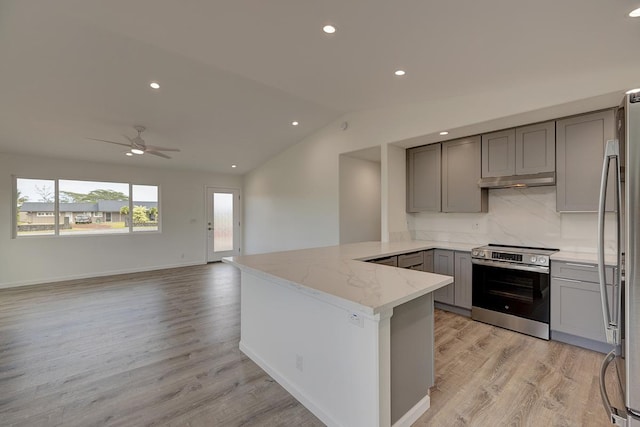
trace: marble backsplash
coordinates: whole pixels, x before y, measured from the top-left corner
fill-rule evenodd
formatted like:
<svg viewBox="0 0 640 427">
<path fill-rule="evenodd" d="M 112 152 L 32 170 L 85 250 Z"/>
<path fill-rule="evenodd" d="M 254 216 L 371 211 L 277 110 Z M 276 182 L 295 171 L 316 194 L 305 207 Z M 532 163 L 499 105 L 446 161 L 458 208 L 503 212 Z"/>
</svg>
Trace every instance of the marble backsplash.
<svg viewBox="0 0 640 427">
<path fill-rule="evenodd" d="M 580 252 L 595 252 L 597 243 L 597 213 L 556 213 L 556 186 L 515 189 L 489 189 L 489 208 L 487 213 L 470 214 L 456 213 L 429 213 L 407 214 L 407 223 L 411 239 L 418 240 L 445 241 L 484 244 L 491 243 L 556 248 L 564 250 Z M 615 219 L 613 214 L 607 214 L 605 221 L 605 248 L 607 252 L 615 250 Z M 405 237 L 403 233 L 395 233 L 397 238 Z"/>
</svg>

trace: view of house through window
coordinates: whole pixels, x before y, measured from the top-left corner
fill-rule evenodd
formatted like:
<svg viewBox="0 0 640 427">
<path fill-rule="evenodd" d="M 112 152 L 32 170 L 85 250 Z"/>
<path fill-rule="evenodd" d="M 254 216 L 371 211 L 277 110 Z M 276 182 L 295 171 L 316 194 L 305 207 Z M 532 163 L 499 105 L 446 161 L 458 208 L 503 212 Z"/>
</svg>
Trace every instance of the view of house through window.
<svg viewBox="0 0 640 427">
<path fill-rule="evenodd" d="M 24 179 L 18 178 L 16 184 L 17 219 L 16 217 L 17 229 L 17 236 L 32 235 L 55 235 L 55 180 L 31 179 Z"/>
<path fill-rule="evenodd" d="M 159 231 L 159 219 L 158 186 L 138 185 L 126 183 L 102 182 L 71 180 L 49 180 L 17 178 L 16 183 L 16 236 L 104 234 L 113 234 L 143 231 Z"/>
<path fill-rule="evenodd" d="M 128 209 L 129 203 L 129 184 L 124 183 L 99 182 L 68 180 L 59 180 L 59 216 L 60 220 L 59 235 L 76 234 L 100 234 L 123 233 L 129 232 L 129 228 L 126 222 L 127 215 L 120 213 L 123 207 Z M 104 213 L 112 213 L 112 220 L 108 222 L 104 221 Z"/>
</svg>

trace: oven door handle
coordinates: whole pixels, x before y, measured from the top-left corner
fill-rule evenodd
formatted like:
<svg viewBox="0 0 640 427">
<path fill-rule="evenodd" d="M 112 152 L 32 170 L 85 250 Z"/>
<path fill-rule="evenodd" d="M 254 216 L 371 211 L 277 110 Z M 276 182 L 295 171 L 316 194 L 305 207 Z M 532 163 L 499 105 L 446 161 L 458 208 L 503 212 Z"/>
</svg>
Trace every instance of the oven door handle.
<svg viewBox="0 0 640 427">
<path fill-rule="evenodd" d="M 504 262 L 492 260 L 472 259 L 472 264 L 502 268 L 506 269 L 527 271 L 540 273 L 547 274 L 549 273 L 549 267 L 543 266 L 532 266 L 515 264 Z"/>
</svg>

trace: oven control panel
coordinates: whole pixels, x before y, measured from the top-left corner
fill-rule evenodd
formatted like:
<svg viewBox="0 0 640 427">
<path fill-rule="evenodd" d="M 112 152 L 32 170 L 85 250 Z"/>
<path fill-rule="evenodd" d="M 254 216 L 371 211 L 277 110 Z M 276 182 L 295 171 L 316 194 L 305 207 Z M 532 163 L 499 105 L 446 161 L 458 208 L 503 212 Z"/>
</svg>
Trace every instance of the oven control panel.
<svg viewBox="0 0 640 427">
<path fill-rule="evenodd" d="M 549 255 L 547 254 L 534 253 L 529 250 L 523 250 L 519 248 L 512 251 L 510 250 L 497 250 L 491 247 L 482 247 L 480 248 L 476 248 L 471 251 L 472 259 L 492 260 L 495 261 L 522 265 L 541 266 L 547 267 L 549 264 Z"/>
</svg>

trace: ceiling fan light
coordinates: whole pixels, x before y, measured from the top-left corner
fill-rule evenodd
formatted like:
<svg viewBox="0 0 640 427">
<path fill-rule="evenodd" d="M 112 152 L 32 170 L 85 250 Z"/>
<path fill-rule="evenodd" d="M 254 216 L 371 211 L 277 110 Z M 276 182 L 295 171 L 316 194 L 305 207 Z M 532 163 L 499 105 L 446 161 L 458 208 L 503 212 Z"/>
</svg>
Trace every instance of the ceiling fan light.
<svg viewBox="0 0 640 427">
<path fill-rule="evenodd" d="M 136 148 L 132 148 L 131 151 L 132 153 L 140 155 L 144 154 L 144 151 L 140 149 Z"/>
<path fill-rule="evenodd" d="M 129 152 L 126 152 L 125 155 L 128 156 L 133 156 L 133 153 Z"/>
</svg>

